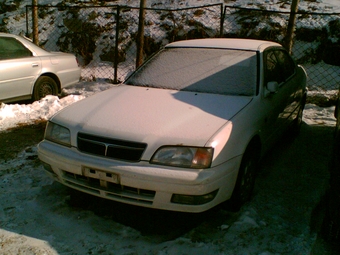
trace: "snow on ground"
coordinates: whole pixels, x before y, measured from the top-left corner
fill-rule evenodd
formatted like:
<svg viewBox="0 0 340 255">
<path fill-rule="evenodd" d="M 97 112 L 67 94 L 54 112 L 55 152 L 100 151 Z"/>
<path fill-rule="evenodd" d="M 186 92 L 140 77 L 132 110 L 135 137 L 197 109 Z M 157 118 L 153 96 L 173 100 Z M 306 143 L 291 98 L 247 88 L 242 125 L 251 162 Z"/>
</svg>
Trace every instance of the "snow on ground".
<svg viewBox="0 0 340 255">
<path fill-rule="evenodd" d="M 15 254 L 31 255 L 112 254 L 126 255 L 153 254 L 157 255 L 176 254 L 239 254 L 244 255 L 311 254 L 317 233 L 313 226 L 318 224 L 317 209 L 327 186 L 329 176 L 327 168 L 332 141 L 332 132 L 335 124 L 334 107 L 323 108 L 312 104 L 306 104 L 301 133 L 294 141 L 284 141 L 276 146 L 264 161 L 257 180 L 253 199 L 236 214 L 223 210 L 218 210 L 197 216 L 160 212 L 122 205 L 95 199 L 79 204 L 72 198 L 67 188 L 55 182 L 46 175 L 37 157 L 36 145 L 27 148 L 12 160 L 0 160 L 0 255 Z M 50 96 L 31 104 L 0 104 L 0 132 L 5 132 L 9 129 L 24 124 L 30 124 L 42 120 L 46 120 L 62 108 L 115 85 L 101 81 L 96 82 L 82 82 L 64 90 L 61 98 Z M 250 3 L 256 5 L 260 3 L 279 4 L 283 1 L 271 1 L 253 0 L 223 1 L 217 0 L 195 1 L 191 0 L 184 2 L 188 5 L 221 3 L 240 5 Z M 340 10 L 339 0 L 314 1 L 322 10 L 333 12 Z M 59 1 L 40 0 L 39 4 L 55 4 Z M 301 0 L 301 7 L 305 8 L 314 2 Z M 164 0 L 159 2 L 170 5 L 182 1 Z M 136 1 L 122 0 L 116 3 L 136 4 Z M 150 5 L 155 1 L 147 1 Z M 21 24 L 15 24 L 19 29 Z"/>
<path fill-rule="evenodd" d="M 87 203 L 79 205 L 72 198 L 68 189 L 48 177 L 37 157 L 36 145 L 27 148 L 12 160 L 0 160 L 0 254 L 70 255 L 75 254 L 120 254 L 124 255 L 155 254 L 159 255 L 172 254 L 255 254 L 259 255 L 294 254 L 310 254 L 317 236 L 316 232 L 311 225 L 311 221 L 318 221 L 313 214 L 326 189 L 328 181 L 327 164 L 331 148 L 332 132 L 335 122 L 334 107 L 323 108 L 308 103 L 304 112 L 304 122 L 300 135 L 293 141 L 280 143 L 264 161 L 261 172 L 258 177 L 254 198 L 237 213 L 233 213 L 220 209 L 197 216 L 161 212 L 113 203 L 95 198 L 86 198 Z M 63 95 L 70 94 L 61 98 L 50 96 L 31 104 L 2 104 L 0 108 L 0 130 L 4 132 L 8 129 L 24 123 L 32 123 L 37 120 L 46 119 L 64 107 L 95 93 L 99 93 L 115 85 L 103 82 L 84 82 L 63 90 Z"/>
<path fill-rule="evenodd" d="M 0 104 L 0 132 L 10 128 L 18 126 L 20 124 L 33 124 L 38 121 L 48 119 L 57 112 L 63 108 L 71 104 L 97 92 L 105 90 L 115 85 L 111 84 L 104 81 L 100 82 L 81 82 L 75 85 L 70 87 L 63 90 L 62 94 L 71 94 L 67 96 L 59 99 L 57 96 L 48 96 L 43 99 L 39 101 L 34 102 L 31 104 Z"/>
</svg>

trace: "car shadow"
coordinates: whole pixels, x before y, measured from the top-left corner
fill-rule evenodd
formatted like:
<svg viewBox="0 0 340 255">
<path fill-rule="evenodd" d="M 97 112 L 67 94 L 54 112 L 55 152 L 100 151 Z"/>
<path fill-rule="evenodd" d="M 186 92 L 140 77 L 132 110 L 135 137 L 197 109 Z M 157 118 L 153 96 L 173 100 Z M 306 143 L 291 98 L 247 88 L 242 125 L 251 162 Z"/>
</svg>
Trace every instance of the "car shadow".
<svg viewBox="0 0 340 255">
<path fill-rule="evenodd" d="M 112 220 L 112 221 L 134 229 L 140 232 L 144 236 L 151 238 L 156 242 L 162 242 L 176 239 L 184 234 L 189 232 L 193 229 L 203 225 L 205 229 L 210 228 L 211 231 L 216 230 L 219 225 L 223 224 L 226 220 L 226 216 L 229 217 L 229 221 L 235 221 L 237 217 L 237 213 L 223 211 L 219 206 L 202 213 L 191 213 L 168 211 L 135 206 L 109 200 L 83 193 L 69 188 L 70 199 L 66 203 L 74 210 L 88 210 L 92 212 L 96 215 L 106 220 Z M 194 239 L 200 239 L 196 232 Z M 205 224 L 208 220 L 209 224 Z"/>
<path fill-rule="evenodd" d="M 273 149 L 264 157 L 257 181 L 257 192 L 260 192 L 268 183 L 268 176 L 272 174 L 272 166 L 278 160 L 285 161 L 286 169 L 290 168 L 290 174 L 294 174 L 296 178 L 290 178 L 282 172 L 280 184 L 281 182 L 283 187 L 294 187 L 291 192 L 295 192 L 297 196 L 292 196 L 295 200 L 304 203 L 307 201 L 311 208 L 311 212 L 309 220 L 309 226 L 311 234 L 315 234 L 317 237 L 312 248 L 311 254 L 320 255 L 331 255 L 340 254 L 340 249 L 339 244 L 335 244 L 328 241 L 323 237 L 324 225 L 324 218 L 327 213 L 327 209 L 329 205 L 329 194 L 330 166 L 334 141 L 334 126 L 310 125 L 303 123 L 298 137 L 294 137 L 289 131 L 274 145 Z M 298 190 L 310 189 L 310 197 L 300 197 Z M 278 183 L 276 183 L 276 189 L 280 189 Z M 296 203 L 290 202 L 296 206 L 301 206 Z M 285 159 L 280 156 L 285 154 Z M 280 195 L 287 195 L 285 192 Z M 312 193 L 316 192 L 318 196 Z M 300 176 L 306 180 L 299 178 Z"/>
<path fill-rule="evenodd" d="M 60 184 L 54 183 L 58 186 L 52 189 L 59 189 L 64 187 L 67 194 L 66 206 L 73 211 L 88 211 L 103 219 L 103 223 L 109 221 L 121 224 L 139 231 L 142 235 L 152 239 L 155 242 L 163 242 L 175 239 L 186 234 L 194 241 L 202 241 L 201 239 L 214 237 L 214 233 L 218 234 L 218 230 L 220 226 L 232 225 L 238 218 L 241 212 L 235 212 L 227 209 L 221 205 L 202 213 L 188 213 L 160 210 L 130 205 L 101 198 L 83 193 L 72 189 L 66 188 Z M 311 174 L 317 174 L 327 182 L 327 166 L 324 166 L 321 170 L 314 167 L 315 160 L 307 161 L 308 157 L 314 157 L 326 162 L 330 154 L 327 148 L 330 147 L 329 143 L 332 139 L 332 133 L 333 127 L 310 126 L 303 122 L 301 133 L 296 137 L 287 132 L 281 140 L 275 144 L 274 149 L 263 160 L 258 178 L 254 195 L 259 192 L 268 189 L 268 179 L 273 180 L 271 176 L 274 167 L 278 160 L 285 161 L 293 161 L 292 165 L 296 162 L 298 164 L 297 168 L 302 167 Z M 313 215 L 316 226 L 311 226 L 312 231 L 318 231 L 313 229 L 318 228 L 317 217 Z M 201 232 L 209 233 L 209 237 L 205 234 L 200 234 Z M 290 159 L 281 156 L 286 154 Z"/>
<path fill-rule="evenodd" d="M 6 103 L 6 104 L 11 105 L 19 104 L 20 105 L 32 104 L 33 102 L 33 100 L 32 99 L 28 99 L 26 100 L 20 100 Z M 0 103 L 1 105 L 1 101 Z"/>
</svg>

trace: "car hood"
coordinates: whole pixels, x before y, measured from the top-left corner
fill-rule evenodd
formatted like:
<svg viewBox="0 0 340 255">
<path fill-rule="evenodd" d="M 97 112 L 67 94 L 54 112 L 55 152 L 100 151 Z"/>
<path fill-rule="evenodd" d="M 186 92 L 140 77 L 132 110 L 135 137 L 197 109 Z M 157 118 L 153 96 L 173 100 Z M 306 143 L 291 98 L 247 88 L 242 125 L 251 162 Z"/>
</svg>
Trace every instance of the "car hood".
<svg viewBox="0 0 340 255">
<path fill-rule="evenodd" d="M 194 146 L 204 146 L 208 140 L 213 135 L 235 115 L 253 99 L 249 97 L 228 96 L 211 94 L 204 94 L 192 92 L 177 91 L 125 85 L 120 85 L 113 88 L 89 97 L 66 108 L 53 117 L 52 121 L 60 124 L 69 127 L 72 133 L 72 143 L 76 145 L 76 133 L 82 132 L 100 136 L 147 143 L 150 146 L 157 146 L 174 144 L 178 144 Z"/>
</svg>

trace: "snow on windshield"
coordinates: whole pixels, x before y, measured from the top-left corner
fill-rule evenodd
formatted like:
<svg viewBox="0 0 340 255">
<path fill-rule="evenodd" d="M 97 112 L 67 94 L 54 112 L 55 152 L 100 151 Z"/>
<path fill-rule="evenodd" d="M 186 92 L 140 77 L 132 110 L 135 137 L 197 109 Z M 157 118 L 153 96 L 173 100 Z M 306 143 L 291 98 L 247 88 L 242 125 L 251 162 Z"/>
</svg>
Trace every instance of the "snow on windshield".
<svg viewBox="0 0 340 255">
<path fill-rule="evenodd" d="M 238 95 L 253 96 L 256 90 L 257 70 L 256 52 L 248 51 L 224 49 L 190 48 L 168 48 L 159 53 L 138 70 L 127 80 L 126 84 L 131 85 L 188 91 L 219 94 L 226 95 Z"/>
</svg>

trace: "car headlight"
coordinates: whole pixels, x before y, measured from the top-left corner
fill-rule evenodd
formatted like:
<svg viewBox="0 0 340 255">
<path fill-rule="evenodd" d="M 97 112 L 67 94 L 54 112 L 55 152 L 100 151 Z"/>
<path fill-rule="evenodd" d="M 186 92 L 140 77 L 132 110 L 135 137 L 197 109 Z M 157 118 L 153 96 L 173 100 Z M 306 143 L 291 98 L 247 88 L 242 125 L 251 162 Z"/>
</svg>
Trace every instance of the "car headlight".
<svg viewBox="0 0 340 255">
<path fill-rule="evenodd" d="M 206 168 L 210 167 L 212 161 L 213 153 L 213 148 L 197 147 L 173 146 L 164 146 L 157 150 L 149 163 L 156 164 L 165 165 L 177 167 L 192 168 Z"/>
<path fill-rule="evenodd" d="M 56 124 L 52 122 L 48 122 L 47 125 L 45 133 L 45 139 L 59 144 L 71 147 L 70 136 L 70 132 L 67 128 L 60 125 Z"/>
</svg>

